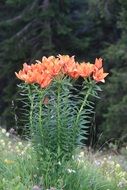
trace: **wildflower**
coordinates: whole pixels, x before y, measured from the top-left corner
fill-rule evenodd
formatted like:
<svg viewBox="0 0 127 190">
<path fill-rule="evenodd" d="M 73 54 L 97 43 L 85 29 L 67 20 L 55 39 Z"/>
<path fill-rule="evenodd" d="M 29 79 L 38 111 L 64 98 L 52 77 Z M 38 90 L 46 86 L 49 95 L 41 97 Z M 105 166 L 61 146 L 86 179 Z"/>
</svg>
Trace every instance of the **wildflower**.
<svg viewBox="0 0 127 190">
<path fill-rule="evenodd" d="M 50 57 L 46 59 L 44 58 L 42 63 L 45 65 L 46 71 L 48 71 L 48 74 L 49 72 L 51 76 L 56 76 L 60 73 L 62 68 L 62 64 L 61 64 L 59 59 L 54 57 L 55 56 L 50 56 Z"/>
<path fill-rule="evenodd" d="M 80 152 L 80 156 L 83 157 L 84 157 L 84 152 L 82 152 L 84 151 Z"/>
<path fill-rule="evenodd" d="M 111 154 L 108 158 L 110 161 L 112 158 Z"/>
<path fill-rule="evenodd" d="M 63 67 L 62 66 L 63 73 L 69 75 L 69 72 L 71 75 L 71 73 L 75 68 L 76 64 L 75 66 L 75 61 L 74 56 L 70 57 L 69 55 L 58 55 L 58 57 L 60 61 L 60 62 Z"/>
<path fill-rule="evenodd" d="M 120 179 L 122 180 L 117 184 L 117 188 L 118 187 L 122 188 L 127 186 L 127 180 L 124 178 Z"/>
<path fill-rule="evenodd" d="M 16 132 L 14 128 L 12 128 L 9 130 L 10 134 L 16 134 Z"/>
<path fill-rule="evenodd" d="M 70 57 L 69 55 L 58 55 L 57 57 L 51 56 L 42 58 L 42 61 L 36 60 L 36 63 L 31 65 L 29 65 L 25 63 L 23 65 L 23 69 L 18 72 L 19 73 L 15 72 L 15 74 L 19 79 L 24 81 L 25 83 L 32 84 L 39 84 L 41 88 L 45 88 L 50 85 L 50 84 L 54 78 L 55 77 L 58 75 L 62 75 L 63 76 L 64 74 L 69 76 L 72 78 L 76 79 L 80 76 L 84 78 L 90 77 L 93 72 L 93 79 L 97 82 L 104 82 L 104 78 L 108 75 L 108 73 L 104 73 L 102 66 L 102 59 L 100 58 L 95 60 L 95 64 L 92 64 L 83 62 L 80 64 L 77 62 L 75 62 L 74 56 Z"/>
<path fill-rule="evenodd" d="M 22 150 L 21 155 L 24 155 L 25 153 L 25 151 L 23 151 Z"/>
<path fill-rule="evenodd" d="M 23 145 L 22 142 L 18 142 L 18 145 L 21 146 Z"/>
<path fill-rule="evenodd" d="M 9 144 L 8 148 L 11 149 L 11 146 Z"/>
<path fill-rule="evenodd" d="M 94 69 L 97 70 L 102 68 L 102 58 L 97 59 L 97 57 L 95 60 Z"/>
<path fill-rule="evenodd" d="M 92 73 L 94 70 L 94 65 L 92 64 L 83 62 L 83 64 L 82 62 L 79 69 L 80 71 L 80 76 L 84 78 L 89 77 Z"/>
<path fill-rule="evenodd" d="M 4 135 L 6 132 L 6 131 L 7 130 L 3 129 L 1 130 Z"/>
<path fill-rule="evenodd" d="M 58 165 L 61 165 L 61 162 L 59 160 Z"/>
<path fill-rule="evenodd" d="M 2 142 L 2 146 L 5 146 L 5 142 Z"/>
<path fill-rule="evenodd" d="M 4 143 L 4 140 L 2 139 L 1 138 L 0 143 Z"/>
<path fill-rule="evenodd" d="M 68 75 L 73 78 L 76 79 L 79 77 L 79 73 L 77 68 L 76 66 L 73 70 L 68 72 Z"/>
<path fill-rule="evenodd" d="M 116 168 L 120 168 L 120 164 L 116 164 Z"/>
<path fill-rule="evenodd" d="M 68 173 L 76 173 L 76 171 L 71 169 L 67 169 Z"/>
<path fill-rule="evenodd" d="M 18 78 L 21 80 L 25 81 L 27 83 L 33 83 L 31 76 L 31 67 L 25 63 L 23 65 L 23 69 L 18 72 L 20 73 L 15 72 L 15 74 L 17 77 Z"/>
<path fill-rule="evenodd" d="M 100 166 L 101 164 L 101 162 L 97 160 L 94 161 L 94 162 L 96 166 Z"/>
<path fill-rule="evenodd" d="M 6 135 L 8 138 L 10 134 L 7 132 Z"/>
<path fill-rule="evenodd" d="M 97 82 L 103 82 L 104 83 L 105 82 L 104 78 L 110 73 L 104 73 L 104 71 L 102 67 L 101 69 L 96 71 L 96 72 L 93 73 L 93 79 Z"/>
<path fill-rule="evenodd" d="M 49 86 L 50 82 L 51 84 L 52 79 L 50 75 L 46 74 L 44 75 L 42 76 L 44 77 L 42 77 L 40 82 L 39 83 L 41 87 L 41 88 L 45 88 L 45 87 Z"/>
</svg>

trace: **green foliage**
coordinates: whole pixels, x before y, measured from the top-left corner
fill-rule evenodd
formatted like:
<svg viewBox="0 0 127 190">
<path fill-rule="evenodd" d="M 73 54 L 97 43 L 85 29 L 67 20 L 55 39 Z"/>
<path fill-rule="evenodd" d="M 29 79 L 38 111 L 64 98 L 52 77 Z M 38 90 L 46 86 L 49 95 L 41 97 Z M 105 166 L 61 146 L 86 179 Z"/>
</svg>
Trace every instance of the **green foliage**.
<svg viewBox="0 0 127 190">
<path fill-rule="evenodd" d="M 23 91 L 22 96 L 23 94 L 23 101 L 28 112 L 26 117 L 29 117 L 29 121 L 28 125 L 31 132 L 31 136 L 35 149 L 37 153 L 39 165 L 44 161 L 48 160 L 48 162 L 58 162 L 63 160 L 67 160 L 71 158 L 74 152 L 77 145 L 83 146 L 84 142 L 87 138 L 86 134 L 91 123 L 90 119 L 91 119 L 94 107 L 94 103 L 89 99 L 89 95 L 90 96 L 98 97 L 97 91 L 101 89 L 98 88 L 93 81 L 84 81 L 82 90 L 79 95 L 72 96 L 74 95 L 71 93 L 74 89 L 74 88 L 71 83 L 70 79 L 66 77 L 62 79 L 56 79 L 51 86 L 45 89 L 41 89 L 36 85 L 30 85 L 24 84 L 19 86 Z M 46 104 L 44 103 L 46 98 L 48 98 L 48 102 Z M 25 96 L 24 91 L 26 94 Z"/>
<path fill-rule="evenodd" d="M 31 190 L 35 185 L 40 187 L 40 188 L 45 190 L 53 187 L 57 190 L 62 190 L 63 188 L 66 190 L 98 190 L 105 190 L 109 189 L 114 190 L 119 190 L 122 183 L 122 189 L 126 190 L 127 180 L 126 182 L 127 176 L 127 172 L 123 170 L 123 168 L 117 163 L 119 162 L 114 160 L 118 157 L 105 158 L 98 156 L 90 154 L 87 152 L 84 158 L 84 153 L 77 149 L 75 154 L 71 160 L 67 162 L 58 162 L 56 168 L 48 162 L 48 160 L 43 163 L 43 168 L 47 171 L 51 168 L 50 176 L 47 172 L 43 172 L 39 176 L 37 162 L 36 153 L 34 149 L 31 145 L 31 141 L 23 141 L 15 136 L 6 137 L 8 133 L 4 130 L 4 132 L 0 127 L 0 188 L 2 190 L 17 190 L 21 189 L 22 190 L 26 189 Z M 99 168 L 97 164 L 99 163 Z M 41 167 L 41 165 L 38 166 Z"/>
</svg>

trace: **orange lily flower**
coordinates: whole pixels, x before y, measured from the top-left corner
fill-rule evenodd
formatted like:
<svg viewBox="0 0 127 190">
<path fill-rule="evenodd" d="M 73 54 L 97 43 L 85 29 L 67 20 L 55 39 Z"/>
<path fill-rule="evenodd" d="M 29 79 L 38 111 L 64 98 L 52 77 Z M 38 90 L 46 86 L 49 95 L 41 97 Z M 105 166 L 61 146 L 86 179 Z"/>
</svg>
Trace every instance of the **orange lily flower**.
<svg viewBox="0 0 127 190">
<path fill-rule="evenodd" d="M 31 69 L 30 65 L 27 65 L 25 62 L 23 65 L 23 69 L 18 72 L 19 73 L 15 72 L 15 74 L 17 77 L 18 78 L 21 80 L 22 80 L 28 83 L 31 83 L 31 80 L 29 80 L 28 73 Z"/>
<path fill-rule="evenodd" d="M 85 78 L 90 76 L 94 70 L 94 65 L 92 64 L 83 62 L 83 63 L 80 64 L 79 68 L 80 76 L 84 78 Z"/>
<path fill-rule="evenodd" d="M 102 68 L 102 60 L 103 62 L 102 58 L 97 59 L 96 57 L 95 61 L 95 65 L 94 63 L 95 69 L 95 71 Z"/>
<path fill-rule="evenodd" d="M 55 76 L 59 74 L 62 68 L 62 64 L 60 62 L 58 58 L 54 59 L 48 64 L 50 65 L 47 65 L 47 71 L 50 71 L 48 72 L 52 75 L 50 76 Z"/>
<path fill-rule="evenodd" d="M 74 56 L 70 57 L 69 55 L 65 55 L 61 56 L 63 55 L 58 55 L 58 57 L 60 61 L 60 63 L 62 66 L 63 67 L 62 70 L 64 74 L 67 74 L 72 71 L 75 67 L 75 63 Z"/>
<path fill-rule="evenodd" d="M 50 75 L 45 74 L 41 80 L 40 86 L 42 87 L 40 88 L 47 88 L 45 87 L 49 86 L 50 82 L 51 84 L 52 79 Z"/>
<path fill-rule="evenodd" d="M 65 74 L 75 79 L 79 77 L 80 76 L 84 78 L 90 77 L 93 73 L 93 79 L 97 82 L 102 82 L 106 81 L 104 79 L 108 74 L 109 73 L 104 73 L 104 71 L 102 67 L 102 60 L 101 58 L 97 59 L 96 57 L 95 62 L 95 64 L 92 64 L 83 62 L 80 64 L 75 62 L 74 56 L 70 57 L 69 55 L 59 55 L 56 57 L 52 56 L 46 57 L 42 57 L 42 61 L 36 60 L 36 63 L 34 64 L 29 65 L 25 63 L 23 65 L 23 69 L 18 72 L 19 73 L 15 72 L 15 74 L 19 79 L 24 81 L 29 84 L 33 84 L 34 83 L 38 84 L 43 88 L 47 87 L 50 84 L 54 77 L 55 77 L 58 75 Z"/>
<path fill-rule="evenodd" d="M 25 81 L 26 83 L 30 84 L 35 82 L 35 76 L 34 78 L 35 72 L 32 72 L 31 67 L 29 65 L 25 64 L 23 70 L 20 70 L 19 73 L 15 72 L 15 74 L 17 77 L 18 78 L 21 80 Z"/>
<path fill-rule="evenodd" d="M 100 69 L 93 73 L 93 79 L 97 82 L 105 82 L 104 78 L 110 73 L 104 73 L 104 71 L 102 67 L 101 69 Z"/>
<path fill-rule="evenodd" d="M 69 76 L 75 79 L 76 79 L 80 76 L 79 73 L 79 65 L 80 67 L 79 63 L 75 63 L 75 65 L 71 68 L 69 69 L 68 74 Z"/>
</svg>

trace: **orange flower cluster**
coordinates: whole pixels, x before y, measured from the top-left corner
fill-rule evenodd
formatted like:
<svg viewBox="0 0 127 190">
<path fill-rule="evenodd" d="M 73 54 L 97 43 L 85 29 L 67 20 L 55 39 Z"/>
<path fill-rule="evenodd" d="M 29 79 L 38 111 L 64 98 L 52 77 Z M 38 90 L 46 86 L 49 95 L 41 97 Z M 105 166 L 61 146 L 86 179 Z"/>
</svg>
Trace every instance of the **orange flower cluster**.
<svg viewBox="0 0 127 190">
<path fill-rule="evenodd" d="M 72 78 L 76 79 L 79 77 L 87 78 L 91 76 L 95 81 L 96 82 L 105 82 L 105 77 L 109 74 L 104 72 L 102 65 L 102 60 L 101 58 L 97 59 L 97 57 L 94 64 L 86 63 L 85 62 L 79 63 L 75 61 L 74 56 L 70 57 L 69 55 L 58 55 L 57 57 L 51 56 L 42 58 L 42 61 L 38 61 L 38 59 L 35 64 L 27 65 L 29 64 L 24 63 L 23 65 L 23 69 L 18 72 L 19 73 L 15 72 L 16 75 L 19 79 L 24 81 L 29 84 L 34 84 L 34 83 L 38 84 L 43 88 L 47 87 L 50 84 L 54 77 L 58 76 L 59 75 L 67 75 L 71 77 Z"/>
</svg>

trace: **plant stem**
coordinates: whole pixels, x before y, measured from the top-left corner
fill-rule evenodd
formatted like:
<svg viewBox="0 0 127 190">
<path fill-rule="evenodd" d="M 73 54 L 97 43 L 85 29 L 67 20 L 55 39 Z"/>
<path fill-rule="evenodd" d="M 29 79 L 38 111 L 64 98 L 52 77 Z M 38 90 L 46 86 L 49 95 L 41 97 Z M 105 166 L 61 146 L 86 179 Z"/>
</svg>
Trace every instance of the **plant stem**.
<svg viewBox="0 0 127 190">
<path fill-rule="evenodd" d="M 43 97 L 43 92 L 41 91 L 39 91 L 39 126 L 41 137 L 42 140 L 44 135 L 42 132 L 43 132 L 42 129 L 43 131 L 42 124 L 43 121 L 42 116 L 42 102 L 43 98 L 42 95 Z"/>
<path fill-rule="evenodd" d="M 57 155 L 59 159 L 60 153 L 60 126 L 61 128 L 60 123 L 60 90 L 61 90 L 60 86 L 60 82 L 58 83 L 57 96 Z"/>
<path fill-rule="evenodd" d="M 91 85 L 88 89 L 86 93 L 85 97 L 81 105 L 79 110 L 78 111 L 74 125 L 74 129 L 73 142 L 75 144 L 73 144 L 75 147 L 76 140 L 79 130 L 78 124 L 80 119 L 80 116 L 85 105 L 86 105 L 88 98 L 91 93 L 92 89 L 93 86 Z"/>
<path fill-rule="evenodd" d="M 45 141 L 44 137 L 45 139 L 44 130 L 43 122 L 43 118 L 42 114 L 43 116 L 42 112 L 43 114 L 42 103 L 43 99 L 44 91 L 43 92 L 41 88 L 38 92 L 39 93 L 39 97 L 38 108 L 39 106 L 38 115 L 38 122 L 39 132 L 37 136 L 38 136 L 39 140 L 39 148 L 38 146 L 39 154 L 40 159 L 42 156 L 42 154 L 45 154 Z"/>
<path fill-rule="evenodd" d="M 89 89 L 88 89 L 85 97 L 83 103 L 82 103 L 80 108 L 77 114 L 76 120 L 75 124 L 77 125 L 79 121 L 80 115 L 85 105 L 90 94 L 92 90 L 92 86 L 91 85 Z"/>
<path fill-rule="evenodd" d="M 30 126 L 32 133 L 34 132 L 33 129 L 33 107 L 34 109 L 33 99 L 30 86 L 28 88 L 28 92 L 30 103 L 30 111 L 29 118 Z"/>
</svg>

